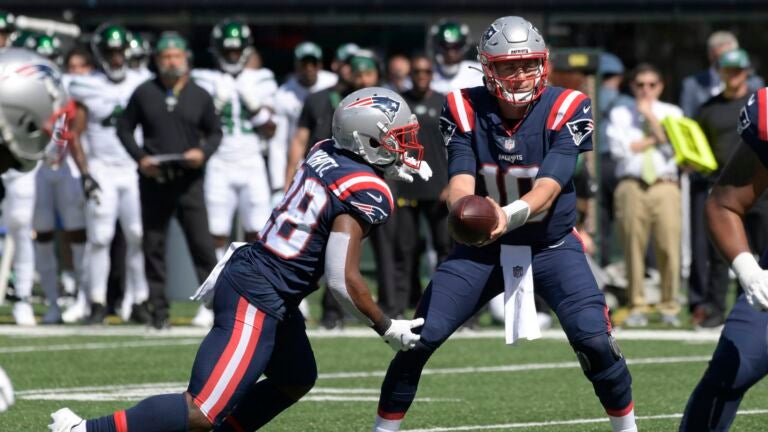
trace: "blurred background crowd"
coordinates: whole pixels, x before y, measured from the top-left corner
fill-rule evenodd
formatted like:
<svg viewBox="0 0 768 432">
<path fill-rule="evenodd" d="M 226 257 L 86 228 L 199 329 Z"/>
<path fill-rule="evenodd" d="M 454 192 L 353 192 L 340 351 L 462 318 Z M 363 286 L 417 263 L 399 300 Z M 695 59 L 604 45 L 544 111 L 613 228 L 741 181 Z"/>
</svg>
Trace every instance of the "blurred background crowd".
<svg viewBox="0 0 768 432">
<path fill-rule="evenodd" d="M 552 84 L 583 90 L 593 99 L 596 150 L 581 160 L 575 182 L 582 200 L 579 226 L 594 272 L 613 309 L 616 323 L 639 328 L 658 318 L 662 326 L 718 329 L 723 323 L 733 290 L 728 266 L 708 240 L 703 204 L 709 189 L 740 139 L 736 131 L 741 106 L 761 86 L 762 19 L 768 9 L 746 13 L 724 1 L 584 2 L 517 2 L 513 11 L 500 2 L 478 2 L 474 10 L 462 1 L 426 1 L 422 4 L 315 1 L 285 4 L 267 1 L 262 6 L 223 0 L 214 10 L 205 1 L 40 2 L 34 6 L 11 0 L 0 10 L 0 47 L 13 46 L 37 52 L 59 66 L 81 116 L 75 123 L 75 143 L 67 155 L 48 161 L 29 174 L 5 173 L 2 214 L 5 237 L 0 273 L 0 289 L 14 306 L 5 309 L 17 325 L 72 323 L 104 324 L 110 315 L 162 329 L 170 326 L 170 301 L 187 299 L 233 240 L 253 241 L 312 144 L 330 136 L 332 111 L 344 96 L 359 88 L 380 85 L 401 93 L 419 119 L 426 160 L 435 173 L 431 181 L 394 186 L 398 210 L 389 223 L 373 233 L 363 269 L 375 283 L 378 301 L 388 316 L 403 316 L 416 304 L 433 268 L 451 251 L 443 192 L 448 180 L 445 148 L 438 124 L 445 95 L 454 89 L 484 85 L 474 47 L 483 28 L 499 15 L 521 14 L 541 28 L 551 49 Z M 686 116 L 698 123 L 716 163 L 705 166 L 677 158 L 666 119 Z M 329 329 L 342 327 L 346 317 L 330 295 L 323 294 L 319 309 L 302 308 L 306 317 Z M 757 205 L 746 219 L 753 251 L 766 248 L 768 205 Z M 211 326 L 212 313 L 201 306 L 191 323 Z M 490 305 L 491 322 L 503 321 L 503 305 L 498 301 Z M 549 326 L 551 314 L 541 305 L 540 324 Z"/>
</svg>

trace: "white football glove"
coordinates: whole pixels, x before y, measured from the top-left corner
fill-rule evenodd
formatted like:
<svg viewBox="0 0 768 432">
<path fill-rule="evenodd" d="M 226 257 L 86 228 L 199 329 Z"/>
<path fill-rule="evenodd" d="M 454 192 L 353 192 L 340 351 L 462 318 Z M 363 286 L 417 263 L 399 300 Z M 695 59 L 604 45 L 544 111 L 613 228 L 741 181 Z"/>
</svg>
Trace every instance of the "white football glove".
<svg viewBox="0 0 768 432">
<path fill-rule="evenodd" d="M 768 310 L 768 271 L 762 269 L 751 253 L 747 252 L 743 252 L 734 259 L 732 266 L 738 277 L 748 302 L 754 308 L 761 311 Z"/>
<path fill-rule="evenodd" d="M 384 171 L 384 177 L 388 179 L 409 183 L 413 182 L 413 175 L 418 175 L 422 180 L 427 181 L 431 178 L 433 172 L 426 161 L 421 161 L 420 166 L 418 170 L 405 165 L 396 165 L 394 164 L 387 167 Z M 408 158 L 410 162 L 413 159 Z"/>
<path fill-rule="evenodd" d="M 6 411 L 10 406 L 14 404 L 15 400 L 13 387 L 10 380 L 2 368 L 0 368 L 0 412 Z"/>
<path fill-rule="evenodd" d="M 416 328 L 421 327 L 424 323 L 424 318 L 419 318 L 412 320 L 391 320 L 391 324 L 382 336 L 385 342 L 395 351 L 407 351 L 413 348 L 420 339 L 420 335 L 413 333 L 412 330 Z"/>
</svg>

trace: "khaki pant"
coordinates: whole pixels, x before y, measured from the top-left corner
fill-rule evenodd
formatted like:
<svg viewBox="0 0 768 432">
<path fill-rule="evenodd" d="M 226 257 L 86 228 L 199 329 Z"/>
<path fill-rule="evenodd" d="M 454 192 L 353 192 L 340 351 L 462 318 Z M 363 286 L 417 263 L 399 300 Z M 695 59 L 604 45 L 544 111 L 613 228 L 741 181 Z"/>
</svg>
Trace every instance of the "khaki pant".
<svg viewBox="0 0 768 432">
<path fill-rule="evenodd" d="M 652 237 L 658 265 L 661 276 L 661 286 L 662 298 L 658 308 L 663 314 L 676 314 L 681 310 L 676 298 L 680 286 L 681 238 L 682 221 L 681 210 L 681 196 L 679 186 L 672 182 L 659 182 L 649 187 L 639 180 L 625 179 L 620 181 L 616 190 L 614 203 L 617 225 L 624 252 L 630 303 L 633 312 L 642 311 L 646 305 L 643 286 L 645 269 L 644 262 L 649 236 Z"/>
</svg>

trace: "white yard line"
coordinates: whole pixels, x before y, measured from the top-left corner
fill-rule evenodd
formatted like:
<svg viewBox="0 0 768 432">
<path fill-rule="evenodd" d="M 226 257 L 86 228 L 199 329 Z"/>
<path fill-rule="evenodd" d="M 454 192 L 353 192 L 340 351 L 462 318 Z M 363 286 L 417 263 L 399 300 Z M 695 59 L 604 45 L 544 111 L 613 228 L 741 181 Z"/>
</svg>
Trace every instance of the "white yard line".
<svg viewBox="0 0 768 432">
<path fill-rule="evenodd" d="M 554 426 L 562 426 L 586 424 L 597 423 L 609 423 L 606 417 L 601 418 L 583 419 L 537 422 L 515 423 L 484 425 L 473 425 L 461 426 L 441 427 L 422 429 L 414 429 L 404 430 L 401 432 L 446 432 L 469 431 L 494 430 L 506 430 L 526 428 Z M 645 416 L 638 416 L 636 420 L 674 419 L 681 418 L 683 413 L 676 413 L 674 414 L 669 414 Z M 751 415 L 759 415 L 768 414 L 768 409 L 755 409 L 751 410 L 743 410 L 738 412 L 738 416 Z"/>
<path fill-rule="evenodd" d="M 97 342 L 89 343 L 64 344 L 0 347 L 0 354 L 40 352 L 66 351 L 83 350 L 100 350 L 130 348 L 153 347 L 178 346 L 187 345 L 200 345 L 200 339 L 180 339 L 172 340 L 162 339 L 160 340 L 146 340 L 119 342 L 107 342 L 101 343 Z"/>
<path fill-rule="evenodd" d="M 24 338 L 64 336 L 140 336 L 156 338 L 202 337 L 209 333 L 207 329 L 183 326 L 174 327 L 169 330 L 159 331 L 149 330 L 145 327 L 137 326 L 50 326 L 22 327 L 11 325 L 0 325 L 0 336 L 7 336 Z M 614 333 L 619 340 L 651 340 L 666 341 L 707 342 L 716 341 L 719 337 L 719 332 L 699 332 L 687 330 L 630 330 L 616 329 Z M 310 338 L 318 339 L 323 338 L 379 338 L 370 328 L 353 327 L 342 330 L 311 329 L 306 332 Z M 498 339 L 503 340 L 504 331 L 500 329 L 474 330 L 456 332 L 451 339 Z M 565 334 L 559 329 L 542 331 L 542 339 L 559 340 L 565 340 Z"/>
</svg>

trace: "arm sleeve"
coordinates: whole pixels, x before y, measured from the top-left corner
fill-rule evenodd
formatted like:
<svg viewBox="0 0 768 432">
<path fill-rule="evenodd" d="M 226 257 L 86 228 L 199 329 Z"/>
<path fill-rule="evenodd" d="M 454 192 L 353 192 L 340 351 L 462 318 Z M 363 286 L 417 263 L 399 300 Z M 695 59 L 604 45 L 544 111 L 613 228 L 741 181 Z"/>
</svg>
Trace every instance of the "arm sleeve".
<svg viewBox="0 0 768 432">
<path fill-rule="evenodd" d="M 207 92 L 200 92 L 204 99 L 203 103 L 204 107 L 201 119 L 200 120 L 200 127 L 205 135 L 205 141 L 201 148 L 205 154 L 207 160 L 212 154 L 216 151 L 222 140 L 222 131 L 219 117 L 216 112 L 213 100 Z"/>
<path fill-rule="evenodd" d="M 138 100 L 140 86 L 131 96 L 125 109 L 121 115 L 117 118 L 117 134 L 122 144 L 133 159 L 138 162 L 143 157 L 147 155 L 146 153 L 137 143 L 134 135 L 134 131 L 140 120 L 140 109 Z"/>
<path fill-rule="evenodd" d="M 445 144 L 447 148 L 448 158 L 448 170 L 449 178 L 459 174 L 469 174 L 476 177 L 477 161 L 472 145 L 472 131 L 465 132 L 459 127 L 450 110 L 447 101 L 444 103 L 439 123 L 440 130 Z"/>
</svg>

